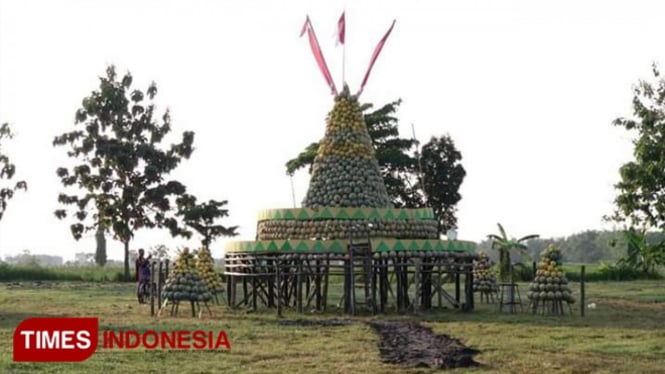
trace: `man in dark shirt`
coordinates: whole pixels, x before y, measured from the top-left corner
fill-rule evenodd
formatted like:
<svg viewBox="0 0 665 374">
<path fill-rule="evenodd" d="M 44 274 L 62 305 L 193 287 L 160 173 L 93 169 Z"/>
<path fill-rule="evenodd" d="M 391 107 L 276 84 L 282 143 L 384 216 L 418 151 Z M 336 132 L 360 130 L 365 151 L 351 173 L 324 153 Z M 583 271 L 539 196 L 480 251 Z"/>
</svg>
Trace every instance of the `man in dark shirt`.
<svg viewBox="0 0 665 374">
<path fill-rule="evenodd" d="M 142 248 L 138 250 L 139 256 L 135 263 L 136 268 L 137 292 L 137 296 L 139 303 L 145 303 L 144 296 L 145 291 L 147 288 L 142 289 L 142 287 L 149 287 L 150 283 L 150 259 L 153 257 L 150 255 L 145 259 L 145 252 Z"/>
</svg>

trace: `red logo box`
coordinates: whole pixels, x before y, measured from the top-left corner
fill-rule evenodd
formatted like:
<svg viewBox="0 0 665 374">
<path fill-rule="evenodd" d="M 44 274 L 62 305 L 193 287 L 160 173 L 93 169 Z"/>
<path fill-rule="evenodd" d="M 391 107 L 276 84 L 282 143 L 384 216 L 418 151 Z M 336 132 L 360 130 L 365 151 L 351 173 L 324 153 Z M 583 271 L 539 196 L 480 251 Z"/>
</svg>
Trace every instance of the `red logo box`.
<svg viewBox="0 0 665 374">
<path fill-rule="evenodd" d="M 23 321 L 17 326 L 13 336 L 13 361 L 18 362 L 79 362 L 88 359 L 96 350 L 98 343 L 98 318 L 30 318 Z"/>
</svg>

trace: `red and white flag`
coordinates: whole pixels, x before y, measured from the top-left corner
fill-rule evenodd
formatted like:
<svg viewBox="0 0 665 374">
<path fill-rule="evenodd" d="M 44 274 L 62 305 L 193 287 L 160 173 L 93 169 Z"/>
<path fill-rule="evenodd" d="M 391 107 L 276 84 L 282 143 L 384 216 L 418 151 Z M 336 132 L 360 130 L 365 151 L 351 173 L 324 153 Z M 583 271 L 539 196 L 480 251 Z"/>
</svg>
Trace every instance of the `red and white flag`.
<svg viewBox="0 0 665 374">
<path fill-rule="evenodd" d="M 380 41 L 376 47 L 374 51 L 368 68 L 364 78 L 361 85 L 359 92 L 358 90 L 358 95 L 363 91 L 375 62 L 383 47 L 394 26 L 396 21 L 394 19 L 391 26 L 387 32 Z"/>
<path fill-rule="evenodd" d="M 336 88 L 333 80 L 324 58 L 323 54 L 320 47 L 312 26 L 310 20 L 308 15 L 301 31 L 300 36 L 301 38 L 307 31 L 310 46 L 313 54 L 315 58 L 320 70 L 323 75 L 326 82 L 330 88 L 333 95 L 337 94 Z"/>
<path fill-rule="evenodd" d="M 337 40 L 336 45 L 341 44 L 343 45 L 345 42 L 345 13 L 344 11 L 338 21 L 337 34 Z"/>
</svg>

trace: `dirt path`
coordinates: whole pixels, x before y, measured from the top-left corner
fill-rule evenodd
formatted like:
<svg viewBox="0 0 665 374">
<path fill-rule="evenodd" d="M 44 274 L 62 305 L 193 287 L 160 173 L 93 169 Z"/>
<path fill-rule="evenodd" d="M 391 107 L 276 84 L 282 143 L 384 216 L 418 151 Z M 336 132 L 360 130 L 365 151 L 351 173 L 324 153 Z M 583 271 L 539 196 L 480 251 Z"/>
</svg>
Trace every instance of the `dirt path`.
<svg viewBox="0 0 665 374">
<path fill-rule="evenodd" d="M 445 335 L 435 335 L 431 329 L 412 322 L 390 321 L 378 321 L 368 323 L 378 334 L 381 340 L 379 347 L 382 360 L 386 363 L 397 364 L 407 367 L 424 367 L 442 369 L 449 369 L 453 368 L 479 366 L 479 364 L 473 360 L 473 356 L 480 352 L 476 350 L 468 348 L 458 340 Z"/>
</svg>

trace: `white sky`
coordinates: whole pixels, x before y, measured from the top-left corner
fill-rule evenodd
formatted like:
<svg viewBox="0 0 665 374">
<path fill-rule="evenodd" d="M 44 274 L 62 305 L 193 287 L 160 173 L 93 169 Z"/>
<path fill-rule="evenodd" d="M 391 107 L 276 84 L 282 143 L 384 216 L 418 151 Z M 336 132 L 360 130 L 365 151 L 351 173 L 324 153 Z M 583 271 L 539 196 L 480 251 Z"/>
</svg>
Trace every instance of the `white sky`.
<svg viewBox="0 0 665 374">
<path fill-rule="evenodd" d="M 632 87 L 640 77 L 649 77 L 651 62 L 665 62 L 662 26 L 665 3 L 657 1 L 349 1 L 85 1 L 0 0 L 0 122 L 9 122 L 18 136 L 2 145 L 17 165 L 17 178 L 27 179 L 29 190 L 13 199 L 0 226 L 0 257 L 29 249 L 33 253 L 58 254 L 70 260 L 75 252 L 95 250 L 92 235 L 77 243 L 70 235 L 69 222 L 59 221 L 53 216 L 61 186 L 54 170 L 67 162 L 64 148 L 50 145 L 55 135 L 74 129 L 74 114 L 83 98 L 95 88 L 108 63 L 116 64 L 119 74 L 129 70 L 143 90 L 151 80 L 157 81 L 160 115 L 167 106 L 172 109 L 173 135 L 195 130 L 195 154 L 174 174 L 201 199 L 228 199 L 231 216 L 225 223 L 240 225 L 240 240 L 253 240 L 258 209 L 293 207 L 290 181 L 284 171 L 284 163 L 325 132 L 324 119 L 333 102 L 304 38 L 297 38 L 306 14 L 310 15 L 336 84 L 341 87 L 341 47 L 335 48 L 334 34 L 337 20 L 344 7 L 347 12 L 346 76 L 352 90 L 357 90 L 375 45 L 395 18 L 398 22 L 373 70 L 361 100 L 379 105 L 401 97 L 404 101 L 399 113 L 402 135 L 410 136 L 412 122 L 420 141 L 449 132 L 462 153 L 467 176 L 462 186 L 459 213 L 459 239 L 480 241 L 501 222 L 515 236 L 537 233 L 546 236 L 568 235 L 581 230 L 606 228 L 600 218 L 611 210 L 618 167 L 631 157 L 630 134 L 611 125 L 614 117 L 631 114 Z M 189 243 L 162 232 L 138 232 L 133 247 L 164 243 L 173 248 Z M 306 192 L 308 177 L 303 171 L 294 180 L 298 205 Z M 109 258 L 122 259 L 121 243 L 109 242 Z M 215 256 L 221 256 L 224 240 L 218 240 L 212 247 Z"/>
</svg>

